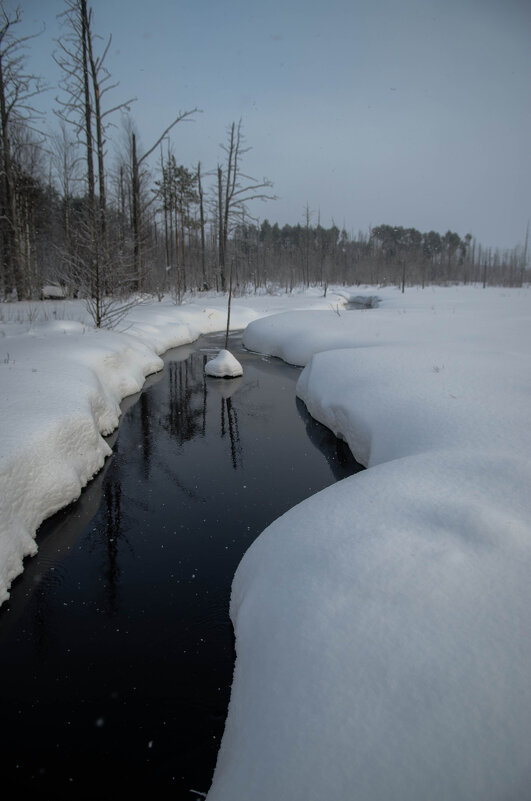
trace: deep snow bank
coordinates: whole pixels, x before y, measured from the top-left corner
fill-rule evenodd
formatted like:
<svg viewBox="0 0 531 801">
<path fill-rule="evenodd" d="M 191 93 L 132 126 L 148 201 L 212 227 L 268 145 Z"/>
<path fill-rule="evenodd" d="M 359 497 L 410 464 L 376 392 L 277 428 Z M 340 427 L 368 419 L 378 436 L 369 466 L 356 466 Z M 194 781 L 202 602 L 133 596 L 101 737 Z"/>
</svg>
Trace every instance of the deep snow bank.
<svg viewBox="0 0 531 801">
<path fill-rule="evenodd" d="M 122 397 L 141 390 L 146 375 L 162 368 L 161 359 L 137 339 L 127 335 L 86 329 L 79 322 L 48 323 L 29 333 L 1 341 L 7 353 L 2 364 L 0 490 L 0 602 L 6 599 L 10 582 L 22 569 L 22 558 L 36 552 L 35 531 L 43 520 L 79 496 L 81 489 L 101 467 L 110 450 L 102 436 L 111 432 L 118 424 Z"/>
<path fill-rule="evenodd" d="M 531 795 L 531 631 L 528 618 L 531 601 L 531 291 L 459 289 L 383 293 L 384 307 L 366 312 L 284 314 L 251 323 L 244 336 L 246 346 L 306 365 L 297 388 L 312 414 L 341 435 L 370 470 L 332 486 L 284 515 L 258 538 L 242 560 L 233 583 L 231 610 L 236 636 L 237 661 L 228 718 L 209 801 L 268 800 L 342 801 L 530 799 Z"/>
</svg>

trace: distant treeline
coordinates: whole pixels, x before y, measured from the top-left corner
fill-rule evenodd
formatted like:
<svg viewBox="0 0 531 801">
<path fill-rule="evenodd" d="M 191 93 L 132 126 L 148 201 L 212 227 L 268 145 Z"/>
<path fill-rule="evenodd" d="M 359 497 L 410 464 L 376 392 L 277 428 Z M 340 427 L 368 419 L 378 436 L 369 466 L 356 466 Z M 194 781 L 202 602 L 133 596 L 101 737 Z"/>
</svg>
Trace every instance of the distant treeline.
<svg viewBox="0 0 531 801">
<path fill-rule="evenodd" d="M 100 231 L 91 221 L 93 204 L 87 196 L 73 192 L 80 182 L 45 178 L 43 150 L 26 142 L 12 161 L 13 214 L 5 214 L 0 229 L 0 298 L 38 299 L 45 284 L 61 284 L 68 295 L 125 295 L 133 291 L 161 294 L 172 291 L 178 299 L 186 290 L 226 289 L 229 267 L 232 262 L 234 291 L 255 291 L 274 283 L 290 291 L 297 285 L 362 284 L 422 285 L 458 282 L 518 286 L 529 280 L 526 264 L 526 246 L 504 252 L 484 248 L 469 234 L 427 232 L 385 224 L 354 234 L 334 225 L 327 227 L 312 222 L 308 210 L 302 223 L 294 225 L 252 221 L 244 206 L 228 220 L 223 265 L 220 258 L 219 206 L 215 189 L 204 199 L 200 170 L 177 165 L 173 156 L 161 159 L 161 169 L 152 176 L 144 170 L 137 202 L 141 208 L 135 212 L 130 168 L 123 162 L 111 174 L 107 191 L 104 228 Z M 92 267 L 98 253 L 100 260 L 98 273 Z M 3 203 L 7 203 L 4 183 Z"/>
<path fill-rule="evenodd" d="M 304 224 L 278 226 L 266 220 L 259 225 L 245 224 L 237 225 L 233 237 L 233 245 L 239 267 L 238 274 L 243 281 L 252 280 L 258 288 L 269 281 L 284 284 L 290 290 L 297 284 L 377 284 L 416 285 L 477 282 L 518 286 L 527 280 L 524 248 L 516 248 L 507 252 L 482 248 L 470 233 L 462 237 L 451 230 L 443 234 L 433 231 L 423 233 L 415 229 L 383 224 L 354 236 L 334 225 L 328 228 L 310 223 L 308 218 Z"/>
<path fill-rule="evenodd" d="M 529 280 L 523 247 L 504 252 L 484 248 L 469 234 L 427 232 L 385 224 L 354 234 L 334 225 L 327 227 L 307 221 L 297 225 L 250 221 L 249 215 L 241 214 L 242 221 L 234 220 L 226 241 L 226 272 L 232 262 L 234 291 L 255 291 L 275 283 L 290 292 L 296 285 L 362 284 L 407 286 L 461 282 L 517 286 Z M 132 222 L 132 199 L 122 170 L 115 185 L 116 193 L 107 196 L 105 242 L 106 263 L 101 275 L 101 292 L 113 294 L 136 290 L 148 293 L 172 292 L 179 297 L 187 290 L 226 289 L 219 263 L 219 223 L 216 203 L 206 201 L 201 210 L 196 173 L 181 166 L 179 176 L 181 188 L 170 198 L 162 180 L 146 183 L 141 194 L 143 210 L 138 246 L 142 272 L 140 282 L 135 270 L 135 238 Z M 9 269 L 8 237 L 0 237 L 0 297 L 39 298 L 44 285 L 61 284 L 69 295 L 84 295 L 90 287 L 82 270 L 88 259 L 89 204 L 86 196 L 64 195 L 57 187 L 15 162 L 17 216 L 18 282 Z"/>
<path fill-rule="evenodd" d="M 107 101 L 107 91 L 117 88 L 103 64 L 110 43 L 94 32 L 94 16 L 86 0 L 65 0 L 63 36 L 53 57 L 61 72 L 54 116 L 60 126 L 51 134 L 31 104 L 41 90 L 40 79 L 26 70 L 25 61 L 31 38 L 17 36 L 22 10 L 8 12 L 0 2 L 0 300 L 40 298 L 45 285 L 56 284 L 56 295 L 84 297 L 96 325 L 112 325 L 134 293 L 162 295 L 171 291 L 178 301 L 187 290 L 226 289 L 230 283 L 239 293 L 282 285 L 289 292 L 297 285 L 358 284 L 415 284 L 471 282 L 517 286 L 526 281 L 527 244 L 504 253 L 482 248 L 470 234 L 427 232 L 383 224 L 356 235 L 334 225 L 324 227 L 307 206 L 298 225 L 282 225 L 252 218 L 248 209 L 273 198 L 268 179 L 254 180 L 241 167 L 246 148 L 240 122 L 229 125 L 217 164 L 204 172 L 200 162 L 192 167 L 178 163 L 168 137 L 174 126 L 196 113 L 196 109 L 179 113 L 149 148 L 141 148 L 127 102 Z M 122 130 L 111 159 L 109 150 L 116 127 L 109 121 L 122 111 Z"/>
</svg>

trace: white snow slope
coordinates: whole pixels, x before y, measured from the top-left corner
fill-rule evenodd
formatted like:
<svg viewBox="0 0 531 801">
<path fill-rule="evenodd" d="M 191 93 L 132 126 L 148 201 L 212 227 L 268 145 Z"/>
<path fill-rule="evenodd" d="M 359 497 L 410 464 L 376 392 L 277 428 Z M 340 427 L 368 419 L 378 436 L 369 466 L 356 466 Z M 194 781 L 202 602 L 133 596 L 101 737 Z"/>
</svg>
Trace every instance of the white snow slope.
<svg viewBox="0 0 531 801">
<path fill-rule="evenodd" d="M 296 388 L 311 414 L 347 440 L 356 457 L 370 468 L 319 493 L 279 518 L 255 541 L 240 564 L 233 583 L 231 613 L 236 635 L 237 659 L 228 718 L 208 801 L 522 801 L 531 796 L 531 290 L 456 288 L 382 292 L 380 309 L 357 312 L 316 311 L 280 314 L 251 323 L 243 336 L 247 347 L 306 366 Z"/>
<path fill-rule="evenodd" d="M 0 604 L 8 598 L 10 582 L 22 571 L 22 559 L 36 552 L 35 532 L 43 520 L 78 497 L 82 488 L 101 467 L 110 450 L 102 436 L 110 433 L 118 424 L 121 398 L 141 390 L 146 375 L 162 368 L 162 362 L 158 355 L 172 347 L 189 343 L 203 333 L 224 330 L 226 323 L 226 296 L 202 296 L 207 306 L 195 299 L 178 306 L 171 301 L 144 303 L 133 308 L 119 326 L 125 333 L 93 329 L 82 301 L 0 304 Z M 307 308 L 328 306 L 330 302 L 315 292 L 288 298 L 265 295 L 253 297 L 251 308 L 248 298 L 233 298 L 231 323 L 234 329 L 243 328 L 249 321 L 290 305 Z"/>
</svg>

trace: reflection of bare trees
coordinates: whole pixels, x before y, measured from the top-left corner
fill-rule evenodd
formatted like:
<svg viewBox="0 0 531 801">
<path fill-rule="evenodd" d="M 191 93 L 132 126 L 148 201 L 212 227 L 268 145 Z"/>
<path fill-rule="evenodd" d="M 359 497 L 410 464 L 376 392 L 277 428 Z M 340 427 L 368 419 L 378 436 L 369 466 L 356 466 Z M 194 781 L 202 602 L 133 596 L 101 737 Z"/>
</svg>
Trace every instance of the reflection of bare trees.
<svg viewBox="0 0 531 801">
<path fill-rule="evenodd" d="M 151 396 L 149 392 L 143 392 L 140 397 L 140 413 L 141 441 L 143 457 L 143 467 L 145 480 L 149 479 L 150 468 L 152 448 L 152 423 Z"/>
<path fill-rule="evenodd" d="M 122 511 L 121 507 L 122 493 L 120 480 L 114 481 L 108 480 L 105 485 L 104 492 L 104 513 L 106 525 L 106 566 L 104 570 L 106 596 L 110 613 L 117 612 L 118 591 L 120 579 L 120 569 L 118 561 L 119 549 L 119 544 L 122 532 Z"/>
<path fill-rule="evenodd" d="M 233 406 L 231 397 L 226 398 L 221 396 L 221 437 L 224 438 L 228 431 L 230 443 L 231 458 L 233 469 L 237 470 L 238 466 L 243 467 L 242 450 L 239 433 L 237 412 L 235 407 Z"/>
<path fill-rule="evenodd" d="M 167 409 L 161 420 L 162 427 L 182 445 L 199 434 L 204 435 L 206 424 L 206 405 L 207 391 L 204 373 L 205 358 L 200 354 L 193 354 L 190 358 L 182 362 L 172 362 L 168 363 L 169 400 Z"/>
<path fill-rule="evenodd" d="M 159 471 L 170 480 L 175 489 L 180 491 L 187 499 L 204 502 L 206 502 L 208 496 L 198 491 L 198 486 L 194 484 L 194 487 L 187 486 L 181 479 L 177 470 L 168 463 L 169 462 L 163 461 L 158 466 Z"/>
<path fill-rule="evenodd" d="M 207 356 L 204 354 L 202 354 L 202 362 L 201 371 L 203 378 L 203 403 L 202 407 L 203 411 L 202 422 L 202 435 L 205 436 L 206 432 L 206 419 L 207 397 L 207 387 L 205 369 L 204 370 L 207 360 Z"/>
<path fill-rule="evenodd" d="M 127 538 L 128 522 L 123 503 L 122 483 L 123 479 L 120 468 L 120 459 L 114 458 L 102 487 L 102 496 L 97 525 L 89 534 L 93 549 L 96 545 L 103 561 L 101 573 L 103 578 L 103 587 L 108 611 L 112 616 L 119 611 L 119 593 L 122 576 L 119 559 L 121 550 L 124 545 L 132 551 L 131 544 Z M 119 454 L 119 440 L 115 447 L 115 458 Z"/>
<path fill-rule="evenodd" d="M 235 470 L 242 465 L 242 452 L 237 413 L 230 396 L 240 387 L 241 379 L 211 379 L 207 382 L 204 367 L 208 357 L 203 353 L 197 352 L 190 355 L 186 361 L 170 362 L 167 367 L 168 371 L 169 394 L 168 405 L 160 419 L 161 426 L 181 445 L 197 436 L 205 436 L 207 424 L 207 400 L 209 388 L 215 388 L 221 395 L 220 430 L 222 439 L 228 435 L 232 465 Z"/>
</svg>

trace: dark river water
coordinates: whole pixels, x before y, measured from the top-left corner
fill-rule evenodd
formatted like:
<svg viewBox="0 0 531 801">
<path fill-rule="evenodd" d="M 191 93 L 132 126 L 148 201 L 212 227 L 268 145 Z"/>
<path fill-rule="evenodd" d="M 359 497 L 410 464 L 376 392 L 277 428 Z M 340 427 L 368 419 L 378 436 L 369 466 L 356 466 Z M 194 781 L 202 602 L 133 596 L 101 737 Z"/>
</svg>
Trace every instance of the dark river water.
<svg viewBox="0 0 531 801">
<path fill-rule="evenodd" d="M 77 502 L 47 521 L 38 532 L 39 555 L 26 561 L 24 574 L 14 582 L 10 601 L 0 608 L 0 698 L 1 720 L 0 764 L 3 788 L 24 789 L 40 799 L 114 798 L 117 792 L 154 791 L 159 798 L 194 799 L 209 789 L 229 700 L 234 654 L 233 632 L 228 615 L 231 579 L 247 547 L 269 523 L 307 496 L 359 469 L 346 446 L 310 417 L 294 392 L 300 370 L 278 361 L 242 351 L 239 337 L 233 337 L 230 347 L 244 367 L 244 377 L 230 380 L 204 377 L 204 364 L 223 344 L 220 335 L 166 353 L 164 371 L 150 378 L 141 394 L 126 400 L 120 428 L 109 440 L 114 453 Z"/>
</svg>

